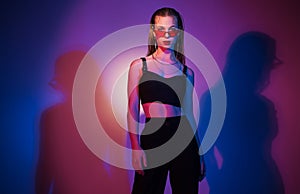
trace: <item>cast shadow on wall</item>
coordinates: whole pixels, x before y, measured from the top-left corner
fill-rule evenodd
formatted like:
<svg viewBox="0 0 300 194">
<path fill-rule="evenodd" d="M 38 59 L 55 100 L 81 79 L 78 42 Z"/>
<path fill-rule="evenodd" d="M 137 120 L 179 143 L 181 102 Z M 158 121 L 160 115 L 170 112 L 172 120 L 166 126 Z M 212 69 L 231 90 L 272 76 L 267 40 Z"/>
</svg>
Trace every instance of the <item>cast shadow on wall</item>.
<svg viewBox="0 0 300 194">
<path fill-rule="evenodd" d="M 72 89 L 75 75 L 81 61 L 86 53 L 82 51 L 71 51 L 59 57 L 56 62 L 55 67 L 55 74 L 53 79 L 50 83 L 51 86 L 63 94 L 64 98 L 63 102 L 54 105 L 43 112 L 40 121 L 40 136 L 39 155 L 36 176 L 36 194 L 55 193 L 59 193 L 66 194 L 70 193 L 74 194 L 99 193 L 129 193 L 130 189 L 128 178 L 128 174 L 126 171 L 109 165 L 98 158 L 89 150 L 82 140 L 77 130 L 74 120 L 72 110 Z"/>
<path fill-rule="evenodd" d="M 263 194 L 284 194 L 284 186 L 279 171 L 271 154 L 272 142 L 278 131 L 277 124 L 276 111 L 272 102 L 260 93 L 268 86 L 270 79 L 270 73 L 281 61 L 276 58 L 276 41 L 268 35 L 260 32 L 253 31 L 242 34 L 234 41 L 229 50 L 223 76 L 225 84 L 227 96 L 227 109 L 224 124 L 220 134 L 212 149 L 206 154 L 207 178 L 210 190 L 210 194 L 252 194 L 256 193 Z M 210 93 L 206 91 L 201 100 L 200 128 L 205 131 L 209 121 L 211 109 Z M 212 89 L 219 87 L 217 83 Z"/>
</svg>

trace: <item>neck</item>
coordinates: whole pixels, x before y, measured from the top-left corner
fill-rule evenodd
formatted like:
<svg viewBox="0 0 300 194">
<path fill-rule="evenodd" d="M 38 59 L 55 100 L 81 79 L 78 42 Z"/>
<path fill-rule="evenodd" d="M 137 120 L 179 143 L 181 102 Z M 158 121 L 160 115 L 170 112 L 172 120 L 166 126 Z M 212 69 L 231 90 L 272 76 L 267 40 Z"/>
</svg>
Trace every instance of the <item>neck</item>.
<svg viewBox="0 0 300 194">
<path fill-rule="evenodd" d="M 159 59 L 159 60 L 172 63 L 173 62 L 177 61 L 177 59 L 176 59 L 174 51 L 171 49 L 167 49 L 162 47 L 158 47 L 158 48 L 154 54 L 155 58 Z"/>
</svg>

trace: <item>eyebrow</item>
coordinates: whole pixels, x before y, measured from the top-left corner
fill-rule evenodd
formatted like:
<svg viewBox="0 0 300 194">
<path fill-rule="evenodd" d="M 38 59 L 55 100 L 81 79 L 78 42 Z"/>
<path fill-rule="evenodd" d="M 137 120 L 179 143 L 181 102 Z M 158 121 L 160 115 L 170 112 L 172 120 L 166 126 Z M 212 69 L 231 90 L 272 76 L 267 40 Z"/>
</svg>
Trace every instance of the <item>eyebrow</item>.
<svg viewBox="0 0 300 194">
<path fill-rule="evenodd" d="M 162 25 L 159 25 L 155 24 L 156 26 L 160 28 L 164 28 L 165 30 L 166 27 Z M 173 27 L 177 28 L 176 27 L 176 25 L 174 24 L 169 27 L 167 28 L 169 29 Z"/>
</svg>

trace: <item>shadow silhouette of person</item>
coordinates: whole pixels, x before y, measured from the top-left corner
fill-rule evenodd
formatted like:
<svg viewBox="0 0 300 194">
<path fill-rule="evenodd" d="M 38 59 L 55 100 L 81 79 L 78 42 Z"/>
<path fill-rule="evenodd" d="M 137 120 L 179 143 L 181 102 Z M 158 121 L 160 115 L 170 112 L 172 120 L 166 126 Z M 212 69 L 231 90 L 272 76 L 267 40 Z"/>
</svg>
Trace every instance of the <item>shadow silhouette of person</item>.
<svg viewBox="0 0 300 194">
<path fill-rule="evenodd" d="M 227 109 L 223 127 L 218 138 L 213 147 L 206 155 L 206 163 L 207 169 L 206 176 L 209 186 L 211 194 L 252 194 L 256 193 L 263 194 L 284 194 L 284 186 L 279 171 L 271 154 L 272 146 L 272 142 L 276 135 L 278 130 L 277 126 L 276 111 L 272 102 L 260 93 L 269 85 L 271 70 L 281 62 L 276 56 L 276 44 L 275 40 L 266 34 L 254 31 L 242 34 L 234 41 L 229 50 L 223 76 L 225 84 L 227 96 Z M 209 122 L 211 107 L 210 93 L 206 91 L 201 100 L 201 107 L 200 126 L 205 130 Z M 214 90 L 219 85 L 217 84 L 211 89 Z"/>
<path fill-rule="evenodd" d="M 88 149 L 82 140 L 77 130 L 73 116 L 72 109 L 72 89 L 75 75 L 81 61 L 86 53 L 82 51 L 71 51 L 59 57 L 56 62 L 55 67 L 55 74 L 53 79 L 50 83 L 51 86 L 59 91 L 63 94 L 64 98 L 63 102 L 57 104 L 45 110 L 42 114 L 40 122 L 40 139 L 39 156 L 36 173 L 36 193 L 39 194 L 53 193 L 58 194 L 81 194 L 104 193 L 129 193 L 130 190 L 129 185 L 127 174 L 123 171 L 113 170 L 116 168 L 109 165 L 98 158 Z"/>
</svg>

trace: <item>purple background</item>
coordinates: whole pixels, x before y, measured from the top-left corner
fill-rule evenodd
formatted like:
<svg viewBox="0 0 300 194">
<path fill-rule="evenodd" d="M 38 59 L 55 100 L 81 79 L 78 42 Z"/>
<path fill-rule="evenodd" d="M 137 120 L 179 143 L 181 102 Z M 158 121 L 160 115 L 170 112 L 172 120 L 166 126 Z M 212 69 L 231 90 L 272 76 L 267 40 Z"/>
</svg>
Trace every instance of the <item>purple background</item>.
<svg viewBox="0 0 300 194">
<path fill-rule="evenodd" d="M 300 126 L 299 121 L 300 99 L 299 76 L 300 71 L 299 46 L 300 20 L 299 7 L 295 1 L 270 0 L 264 1 L 257 0 L 199 1 L 158 0 L 148 1 L 133 0 L 127 1 L 102 1 L 91 0 L 87 1 L 52 1 L 42 2 L 28 1 L 12 2 L 1 6 L 1 84 L 2 88 L 1 103 L 1 171 L 0 193 L 34 193 L 34 179 L 39 147 L 39 136 L 38 127 L 41 113 L 48 107 L 59 101 L 61 97 L 47 85 L 54 73 L 54 65 L 57 58 L 65 53 L 75 50 L 87 51 L 98 41 L 105 36 L 122 28 L 138 24 L 144 24 L 148 22 L 153 11 L 164 6 L 174 7 L 181 13 L 184 19 L 186 30 L 200 40 L 209 50 L 215 58 L 221 69 L 224 67 L 227 52 L 234 39 L 241 34 L 248 31 L 261 31 L 275 38 L 277 43 L 277 55 L 284 63 L 272 72 L 270 85 L 263 93 L 274 103 L 277 113 L 279 131 L 272 144 L 272 155 L 279 169 L 287 194 L 300 193 L 300 187 L 297 181 L 300 177 L 298 166 L 300 162 L 299 147 Z M 203 186 L 203 193 L 209 191 L 204 181 Z"/>
</svg>

